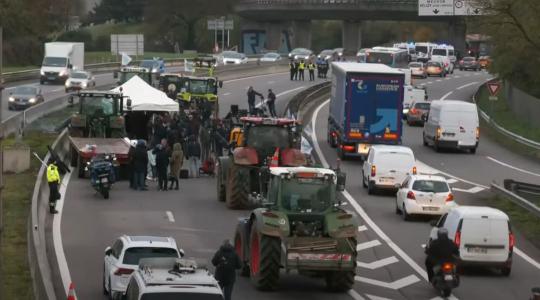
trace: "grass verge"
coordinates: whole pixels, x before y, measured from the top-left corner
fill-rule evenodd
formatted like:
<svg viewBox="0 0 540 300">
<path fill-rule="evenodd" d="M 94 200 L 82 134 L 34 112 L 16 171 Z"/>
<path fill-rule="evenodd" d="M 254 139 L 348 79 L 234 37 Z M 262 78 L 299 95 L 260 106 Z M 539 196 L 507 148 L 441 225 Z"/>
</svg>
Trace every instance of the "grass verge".
<svg viewBox="0 0 540 300">
<path fill-rule="evenodd" d="M 525 236 L 526 239 L 532 243 L 538 248 L 540 248 L 540 222 L 538 217 L 528 211 L 505 197 L 499 196 L 498 195 L 485 199 L 487 205 L 503 211 L 509 216 L 513 227 L 518 231 Z"/>
<path fill-rule="evenodd" d="M 31 276 L 28 263 L 27 248 L 27 224 L 30 211 L 31 199 L 36 178 L 39 169 L 41 165 L 37 160 L 31 158 L 31 166 L 28 171 L 18 174 L 4 174 L 4 189 L 2 194 L 3 202 L 3 214 L 4 230 L 2 233 L 0 245 L 0 255 L 1 257 L 0 274 L 2 286 L 0 288 L 0 299 L 34 299 Z M 56 133 L 44 133 L 40 131 L 27 131 L 23 140 L 31 149 L 42 157 L 47 153 L 47 146 L 52 144 L 57 135 Z M 6 139 L 4 145 L 8 146 L 15 144 L 15 139 L 11 137 Z"/>
</svg>

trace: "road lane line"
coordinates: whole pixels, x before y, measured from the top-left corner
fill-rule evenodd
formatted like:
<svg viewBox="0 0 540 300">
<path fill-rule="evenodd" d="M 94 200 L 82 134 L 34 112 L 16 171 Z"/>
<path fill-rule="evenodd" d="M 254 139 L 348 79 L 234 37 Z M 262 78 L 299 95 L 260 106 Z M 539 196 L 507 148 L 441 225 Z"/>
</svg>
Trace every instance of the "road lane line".
<svg viewBox="0 0 540 300">
<path fill-rule="evenodd" d="M 341 192 L 368 226 L 369 225 L 381 239 L 387 243 L 389 247 L 393 250 L 408 264 L 423 278 L 427 281 L 428 280 L 426 271 L 421 267 L 396 244 L 381 230 L 363 209 L 347 191 Z M 323 167 L 328 167 L 329 165 L 321 149 L 315 133 L 316 131 L 315 127 L 317 118 L 320 111 L 324 106 L 328 104 L 330 100 L 328 99 L 316 109 L 312 116 L 312 128 L 315 129 L 311 132 L 311 136 L 315 150 Z"/>
<path fill-rule="evenodd" d="M 368 230 L 366 226 L 362 225 L 358 227 L 358 232 L 368 231 L 366 230 Z"/>
<path fill-rule="evenodd" d="M 398 290 L 405 287 L 416 283 L 420 281 L 420 280 L 417 276 L 413 275 L 408 276 L 392 282 L 386 282 L 373 279 L 359 276 L 355 276 L 356 281 L 365 283 L 382 287 L 395 290 Z"/>
<path fill-rule="evenodd" d="M 540 269 L 540 263 L 536 261 L 518 248 L 514 247 L 514 252 L 530 264 L 538 269 Z"/>
<path fill-rule="evenodd" d="M 266 83 L 270 85 L 275 84 L 275 81 L 269 81 Z"/>
<path fill-rule="evenodd" d="M 352 297 L 355 300 L 367 300 L 359 294 L 354 290 L 353 291 L 352 289 L 348 291 L 348 295 Z"/>
<path fill-rule="evenodd" d="M 485 189 L 489 189 L 489 187 L 461 178 L 450 174 L 440 170 L 434 168 L 418 160 L 417 159 L 417 164 L 420 171 L 420 168 L 425 168 L 429 170 L 431 171 L 429 172 L 439 173 L 446 176 L 462 182 L 467 183 L 471 185 L 481 187 Z"/>
<path fill-rule="evenodd" d="M 451 91 L 447 93 L 440 98 L 440 100 L 444 100 L 450 95 L 454 92 L 452 91 Z"/>
<path fill-rule="evenodd" d="M 360 262 L 362 261 L 357 261 L 357 266 L 363 268 L 374 270 L 400 261 L 394 256 L 391 256 L 386 258 L 374 261 L 370 263 Z"/>
<path fill-rule="evenodd" d="M 472 82 L 461 86 L 456 89 L 459 90 L 460 90 L 469 86 L 477 84 L 479 82 Z"/>
<path fill-rule="evenodd" d="M 224 93 L 223 96 L 226 96 L 231 95 L 231 92 L 226 92 L 228 93 Z"/>
<path fill-rule="evenodd" d="M 166 211 L 166 215 L 169 221 L 169 222 L 174 223 L 175 221 L 173 213 L 170 211 Z"/>
<path fill-rule="evenodd" d="M 441 82 L 443 80 L 441 79 L 437 79 L 436 82 Z"/>
<path fill-rule="evenodd" d="M 430 81 L 425 84 L 432 84 L 434 82 Z"/>
<path fill-rule="evenodd" d="M 301 89 L 304 89 L 305 87 L 306 86 L 302 86 L 289 90 L 287 90 L 283 92 L 276 94 L 276 98 L 278 98 L 285 95 Z M 261 102 L 259 103 L 254 107 L 258 108 L 262 106 L 262 105 L 266 103 L 266 98 L 264 102 Z"/>
<path fill-rule="evenodd" d="M 486 158 L 498 164 L 509 168 L 520 172 L 534 176 L 540 177 L 540 174 L 525 170 L 508 164 L 500 161 L 496 159 L 489 156 L 486 156 Z"/>
<path fill-rule="evenodd" d="M 54 215 L 53 220 L 53 242 L 57 261 L 59 270 L 66 295 L 67 296 L 71 282 L 71 277 L 68 266 L 63 245 L 62 237 L 61 232 L 61 225 L 63 209 L 64 204 L 66 200 L 65 196 L 66 192 L 70 179 L 72 173 L 68 172 L 64 177 L 59 191 L 61 196 L 61 199 L 57 201 L 56 207 L 58 214 Z"/>
<path fill-rule="evenodd" d="M 367 297 L 371 300 L 390 300 L 392 299 L 382 297 L 369 294 L 366 294 Z"/>
<path fill-rule="evenodd" d="M 381 245 L 381 242 L 378 240 L 372 240 L 370 241 L 358 244 L 357 245 L 356 250 L 359 251 L 365 250 L 368 249 Z"/>
<path fill-rule="evenodd" d="M 474 194 L 475 193 L 481 192 L 481 191 L 485 190 L 485 189 L 481 187 L 476 186 L 469 189 L 462 189 L 453 187 L 452 190 L 468 193 Z"/>
<path fill-rule="evenodd" d="M 451 178 L 450 179 L 446 179 L 447 183 L 452 184 L 459 182 L 458 181 L 458 180 Z"/>
</svg>

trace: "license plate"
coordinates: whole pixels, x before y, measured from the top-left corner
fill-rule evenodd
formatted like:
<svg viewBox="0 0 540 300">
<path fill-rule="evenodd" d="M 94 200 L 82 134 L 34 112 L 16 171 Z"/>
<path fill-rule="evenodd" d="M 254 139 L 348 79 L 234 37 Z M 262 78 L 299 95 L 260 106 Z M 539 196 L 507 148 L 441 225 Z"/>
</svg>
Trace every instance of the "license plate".
<svg viewBox="0 0 540 300">
<path fill-rule="evenodd" d="M 449 274 L 448 275 L 444 275 L 444 280 L 447 281 L 451 281 L 455 278 L 452 277 L 454 276 Z"/>
<path fill-rule="evenodd" d="M 423 207 L 423 210 L 426 211 L 438 211 L 439 209 L 439 207 L 435 207 L 427 206 L 428 207 Z"/>
<path fill-rule="evenodd" d="M 487 254 L 487 248 L 475 247 L 470 247 L 469 249 L 468 247 L 468 252 L 472 253 L 481 254 Z"/>
<path fill-rule="evenodd" d="M 101 182 L 106 183 L 108 182 L 108 178 L 104 177 L 102 179 L 101 177 Z"/>
<path fill-rule="evenodd" d="M 380 183 L 387 184 L 393 184 L 394 180 L 394 178 L 380 178 L 379 181 Z"/>
<path fill-rule="evenodd" d="M 49 81 L 50 80 L 55 80 L 55 77 L 47 77 Z"/>
</svg>

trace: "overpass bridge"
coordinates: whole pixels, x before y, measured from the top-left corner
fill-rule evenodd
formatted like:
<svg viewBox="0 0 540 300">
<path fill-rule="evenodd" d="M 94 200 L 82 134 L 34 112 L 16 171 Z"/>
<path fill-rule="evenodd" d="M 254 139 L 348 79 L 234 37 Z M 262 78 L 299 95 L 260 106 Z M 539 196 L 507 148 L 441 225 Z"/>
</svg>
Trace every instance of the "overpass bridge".
<svg viewBox="0 0 540 300">
<path fill-rule="evenodd" d="M 448 39 L 455 47 L 463 53 L 465 46 L 466 27 L 462 17 L 442 16 L 428 17 L 418 16 L 418 0 L 240 0 L 236 7 L 236 11 L 243 19 L 241 27 L 242 33 L 242 50 L 248 54 L 256 53 L 263 49 L 277 49 L 281 52 L 288 52 L 291 48 L 302 47 L 311 48 L 311 20 L 339 20 L 343 21 L 342 39 L 344 48 L 350 51 L 357 51 L 362 45 L 362 22 L 370 20 L 443 22 L 448 24 L 450 35 Z"/>
</svg>

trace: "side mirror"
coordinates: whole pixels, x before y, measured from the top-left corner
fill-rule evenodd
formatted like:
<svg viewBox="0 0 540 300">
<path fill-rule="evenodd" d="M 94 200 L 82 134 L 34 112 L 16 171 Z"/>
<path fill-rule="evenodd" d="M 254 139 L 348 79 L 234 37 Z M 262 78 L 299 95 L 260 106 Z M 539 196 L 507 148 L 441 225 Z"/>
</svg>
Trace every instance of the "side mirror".
<svg viewBox="0 0 540 300">
<path fill-rule="evenodd" d="M 105 250 L 105 256 L 110 256 L 112 253 L 112 249 L 111 247 L 107 247 Z"/>
<path fill-rule="evenodd" d="M 185 255 L 185 251 L 183 249 L 179 249 L 179 251 L 180 257 L 184 257 Z"/>
<path fill-rule="evenodd" d="M 71 69 L 73 69 L 73 65 L 72 64 L 68 64 L 68 68 Z"/>
<path fill-rule="evenodd" d="M 223 81 L 219 81 L 218 84 L 221 89 L 223 86 Z"/>
<path fill-rule="evenodd" d="M 345 191 L 346 179 L 346 173 L 342 172 L 339 172 L 337 175 L 337 179 L 336 190 L 340 192 Z"/>
<path fill-rule="evenodd" d="M 432 227 L 437 227 L 438 220 L 436 219 L 434 219 L 430 221 L 431 228 Z"/>
<path fill-rule="evenodd" d="M 113 74 L 113 78 L 116 79 L 118 78 L 118 71 L 114 71 Z"/>
</svg>

